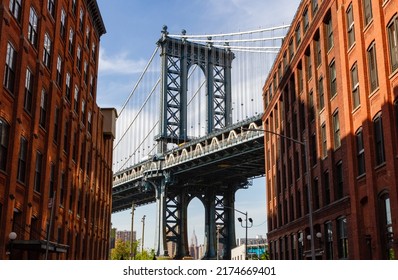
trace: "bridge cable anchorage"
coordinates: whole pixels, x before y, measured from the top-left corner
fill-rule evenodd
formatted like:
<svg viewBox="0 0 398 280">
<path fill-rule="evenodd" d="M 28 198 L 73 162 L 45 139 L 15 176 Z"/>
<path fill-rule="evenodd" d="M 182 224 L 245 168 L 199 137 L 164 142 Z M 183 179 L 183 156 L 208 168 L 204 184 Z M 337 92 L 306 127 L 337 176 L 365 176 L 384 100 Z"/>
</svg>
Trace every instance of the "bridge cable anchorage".
<svg viewBox="0 0 398 280">
<path fill-rule="evenodd" d="M 154 51 L 148 62 L 143 71 L 140 77 L 136 83 L 132 91 L 125 102 L 118 114 L 120 118 L 120 116 L 124 110 L 127 105 L 134 94 L 137 88 L 144 76 L 152 62 L 155 56 L 159 49 L 159 46 L 157 46 Z"/>
<path fill-rule="evenodd" d="M 282 25 L 282 26 L 267 28 L 260 29 L 248 31 L 230 33 L 226 33 L 207 35 L 196 35 L 176 34 L 168 34 L 169 37 L 184 38 L 200 38 L 217 37 L 234 36 L 251 34 L 271 31 L 283 29 L 287 29 L 291 26 L 289 25 Z"/>
</svg>

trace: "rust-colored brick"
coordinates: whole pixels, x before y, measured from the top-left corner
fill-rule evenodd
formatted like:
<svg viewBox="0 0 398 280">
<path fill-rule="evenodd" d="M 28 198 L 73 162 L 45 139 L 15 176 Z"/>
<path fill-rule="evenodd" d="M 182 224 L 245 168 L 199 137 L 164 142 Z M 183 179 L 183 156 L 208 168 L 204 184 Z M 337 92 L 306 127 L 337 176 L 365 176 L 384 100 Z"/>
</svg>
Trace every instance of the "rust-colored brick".
<svg viewBox="0 0 398 280">
<path fill-rule="evenodd" d="M 398 0 L 368 0 L 358 1 L 336 0 L 302 0 L 277 58 L 263 89 L 265 112 L 263 119 L 265 128 L 298 140 L 309 143 L 310 170 L 306 168 L 306 158 L 303 145 L 295 144 L 274 135 L 265 135 L 268 229 L 269 246 L 272 259 L 310 259 L 311 255 L 307 187 L 307 175 L 310 171 L 314 233 L 315 257 L 319 259 L 385 259 L 398 258 L 398 246 L 396 237 L 398 230 L 398 122 Z"/>
<path fill-rule="evenodd" d="M 116 117 L 114 109 L 100 109 L 96 103 L 96 86 L 100 37 L 106 32 L 96 0 L 5 0 L 0 3 L 0 75 L 2 82 L 0 92 L 0 259 L 45 259 L 47 254 L 49 259 L 108 259 L 111 205 L 113 129 L 104 125 L 104 119 Z M 10 244 L 9 232 L 17 233 L 16 239 Z M 47 248 L 47 235 L 50 242 Z M 31 83 L 26 82 L 29 75 Z M 52 205 L 54 210 L 51 221 Z"/>
</svg>

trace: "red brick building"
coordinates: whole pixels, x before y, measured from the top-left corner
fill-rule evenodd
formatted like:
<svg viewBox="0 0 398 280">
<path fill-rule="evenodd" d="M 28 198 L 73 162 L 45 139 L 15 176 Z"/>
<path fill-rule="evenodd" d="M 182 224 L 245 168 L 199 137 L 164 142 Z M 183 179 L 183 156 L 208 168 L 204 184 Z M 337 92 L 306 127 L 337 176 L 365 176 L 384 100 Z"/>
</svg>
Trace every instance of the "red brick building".
<svg viewBox="0 0 398 280">
<path fill-rule="evenodd" d="M 302 259 L 311 258 L 311 247 L 309 222 L 310 204 L 312 208 L 314 248 L 316 259 L 381 259 L 398 258 L 398 245 L 396 235 L 398 231 L 398 0 L 363 0 L 359 1 L 337 0 L 302 0 L 273 67 L 263 89 L 265 112 L 263 119 L 265 129 L 273 131 L 295 139 L 309 142 L 309 168 L 306 167 L 307 159 L 303 146 L 265 132 L 268 227 L 269 248 L 272 259 Z M 308 171 L 311 179 L 311 204 L 308 203 Z"/>
<path fill-rule="evenodd" d="M 2 82 L 0 89 L 0 259 L 44 259 L 47 253 L 49 259 L 107 259 L 109 250 L 112 174 L 112 151 L 116 111 L 112 109 L 100 109 L 96 103 L 96 86 L 100 37 L 106 32 L 96 0 L 2 0 L 0 6 L 0 75 Z M 16 232 L 16 239 L 11 243 L 8 235 L 12 232 Z"/>
</svg>

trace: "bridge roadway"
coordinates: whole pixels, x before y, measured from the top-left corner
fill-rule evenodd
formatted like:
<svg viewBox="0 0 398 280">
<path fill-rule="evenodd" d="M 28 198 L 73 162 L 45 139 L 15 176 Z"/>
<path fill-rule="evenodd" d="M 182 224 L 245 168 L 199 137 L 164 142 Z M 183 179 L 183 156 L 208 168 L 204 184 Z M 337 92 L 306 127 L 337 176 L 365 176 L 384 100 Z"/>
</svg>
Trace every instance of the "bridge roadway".
<svg viewBox="0 0 398 280">
<path fill-rule="evenodd" d="M 247 120 L 183 144 L 178 147 L 168 151 L 163 155 L 154 155 L 134 166 L 114 174 L 112 194 L 112 213 L 130 209 L 133 202 L 138 206 L 156 202 L 156 191 L 151 178 L 167 177 L 167 188 L 181 188 L 186 187 L 199 189 L 210 185 L 215 187 L 232 186 L 239 188 L 247 187 L 250 179 L 264 176 L 264 133 L 257 131 L 246 131 L 245 128 L 262 129 L 261 114 Z"/>
</svg>

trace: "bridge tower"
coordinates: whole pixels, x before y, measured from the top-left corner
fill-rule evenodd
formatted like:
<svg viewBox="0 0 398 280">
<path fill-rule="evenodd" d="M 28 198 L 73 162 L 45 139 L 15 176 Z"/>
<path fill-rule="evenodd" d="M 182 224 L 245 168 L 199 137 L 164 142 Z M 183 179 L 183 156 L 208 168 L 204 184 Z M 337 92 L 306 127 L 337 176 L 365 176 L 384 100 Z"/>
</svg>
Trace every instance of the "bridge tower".
<svg viewBox="0 0 398 280">
<path fill-rule="evenodd" d="M 179 39 L 168 37 L 167 26 L 163 26 L 162 36 L 158 43 L 161 48 L 162 74 L 161 99 L 161 117 L 160 134 L 157 139 L 164 144 L 171 143 L 182 143 L 190 140 L 187 134 L 187 111 L 188 73 L 190 67 L 194 65 L 198 65 L 205 75 L 206 81 L 207 109 L 207 119 L 206 132 L 210 133 L 217 129 L 221 129 L 232 124 L 231 89 L 231 66 L 234 55 L 229 49 L 216 48 L 210 43 L 205 45 L 187 41 L 185 38 Z M 184 29 L 182 34 L 185 35 Z"/>
<path fill-rule="evenodd" d="M 228 49 L 215 48 L 211 43 L 200 44 L 187 41 L 184 37 L 177 39 L 168 36 L 167 27 L 163 27 L 161 39 L 157 42 L 161 49 L 162 70 L 160 132 L 156 139 L 159 143 L 158 155 L 164 154 L 169 143 L 179 144 L 190 141 L 187 131 L 187 113 L 188 72 L 190 67 L 197 64 L 204 73 L 206 80 L 206 112 L 207 116 L 206 133 L 208 134 L 232 124 L 231 91 L 231 65 L 235 55 Z M 222 259 L 230 259 L 231 249 L 235 247 L 234 204 L 236 190 L 246 186 L 247 182 L 230 182 L 225 177 L 225 183 L 215 185 L 210 182 L 205 185 L 188 185 L 184 182 L 173 181 L 173 174 L 165 172 L 156 178 L 148 179 L 156 189 L 157 211 L 158 215 L 157 256 L 168 256 L 167 243 L 171 242 L 175 243 L 176 253 L 174 258 L 179 259 L 189 256 L 187 225 L 187 210 L 189 202 L 195 197 L 201 200 L 205 209 L 205 259 L 217 259 L 217 244 L 219 243 L 223 245 Z M 217 241 L 217 230 L 219 237 Z"/>
</svg>

